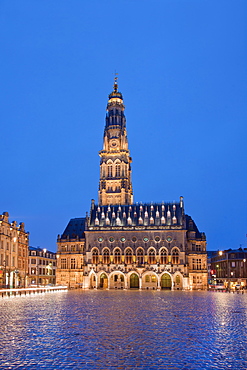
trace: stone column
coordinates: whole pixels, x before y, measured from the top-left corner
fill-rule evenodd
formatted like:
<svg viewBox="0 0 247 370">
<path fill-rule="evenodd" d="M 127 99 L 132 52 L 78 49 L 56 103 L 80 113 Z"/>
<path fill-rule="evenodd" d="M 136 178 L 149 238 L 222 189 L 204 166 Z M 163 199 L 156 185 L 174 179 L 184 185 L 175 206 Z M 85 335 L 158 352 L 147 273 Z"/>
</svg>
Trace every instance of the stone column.
<svg viewBox="0 0 247 370">
<path fill-rule="evenodd" d="M 140 275 L 139 280 L 139 290 L 142 290 L 142 278 Z"/>
</svg>

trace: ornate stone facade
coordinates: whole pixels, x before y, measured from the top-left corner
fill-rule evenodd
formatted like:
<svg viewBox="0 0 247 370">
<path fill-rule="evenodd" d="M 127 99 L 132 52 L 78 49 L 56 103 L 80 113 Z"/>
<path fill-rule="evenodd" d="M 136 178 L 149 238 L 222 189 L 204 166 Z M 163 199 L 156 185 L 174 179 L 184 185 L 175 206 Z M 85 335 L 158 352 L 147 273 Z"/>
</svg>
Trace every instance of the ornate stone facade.
<svg viewBox="0 0 247 370">
<path fill-rule="evenodd" d="M 57 283 L 74 287 L 113 289 L 207 289 L 207 269 L 206 238 L 204 233 L 200 233 L 191 217 L 185 214 L 183 196 L 178 202 L 166 203 L 153 203 L 149 204 L 133 203 L 133 195 L 131 179 L 131 159 L 128 146 L 122 94 L 118 90 L 117 79 L 115 79 L 113 91 L 109 96 L 103 142 L 103 150 L 99 153 L 101 158 L 100 167 L 99 196 L 98 205 L 92 199 L 90 214 L 85 218 L 72 219 L 62 235 L 58 237 L 58 252 Z"/>
<path fill-rule="evenodd" d="M 4 212 L 0 217 L 0 286 L 9 288 L 16 287 L 26 287 L 28 282 L 28 253 L 29 237 L 29 233 L 25 231 L 24 223 L 20 223 L 18 226 L 16 221 L 10 222 L 8 212 Z"/>
</svg>

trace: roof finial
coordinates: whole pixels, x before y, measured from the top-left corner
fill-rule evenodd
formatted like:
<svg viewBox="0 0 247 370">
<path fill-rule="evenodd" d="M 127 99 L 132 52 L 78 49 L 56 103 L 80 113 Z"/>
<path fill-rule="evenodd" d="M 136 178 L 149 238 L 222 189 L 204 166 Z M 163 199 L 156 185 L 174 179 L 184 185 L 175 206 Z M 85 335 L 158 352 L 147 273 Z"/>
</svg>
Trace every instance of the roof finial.
<svg viewBox="0 0 247 370">
<path fill-rule="evenodd" d="M 114 93 L 118 92 L 118 75 L 117 77 L 118 73 L 115 72 L 114 83 L 113 87 L 114 91 Z"/>
</svg>

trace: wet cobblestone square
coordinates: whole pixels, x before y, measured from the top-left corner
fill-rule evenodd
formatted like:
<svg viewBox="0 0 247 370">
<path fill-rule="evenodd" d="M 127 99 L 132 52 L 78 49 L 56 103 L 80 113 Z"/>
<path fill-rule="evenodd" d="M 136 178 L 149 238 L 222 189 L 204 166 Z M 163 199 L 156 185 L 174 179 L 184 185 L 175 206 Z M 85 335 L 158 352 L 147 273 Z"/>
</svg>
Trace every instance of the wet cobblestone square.
<svg viewBox="0 0 247 370">
<path fill-rule="evenodd" d="M 4 298 L 0 300 L 1 334 L 0 369 L 6 369 L 196 369 L 247 369 L 247 294 L 242 295 L 225 293 L 166 291 L 69 291 L 22 297 Z"/>
</svg>

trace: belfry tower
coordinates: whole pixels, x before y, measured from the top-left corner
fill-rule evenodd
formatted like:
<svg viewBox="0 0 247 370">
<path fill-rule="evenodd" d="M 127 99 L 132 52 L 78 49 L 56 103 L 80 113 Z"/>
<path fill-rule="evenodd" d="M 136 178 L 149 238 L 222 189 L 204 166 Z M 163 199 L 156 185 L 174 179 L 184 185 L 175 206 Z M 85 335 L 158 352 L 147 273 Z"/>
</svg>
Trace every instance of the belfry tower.
<svg viewBox="0 0 247 370">
<path fill-rule="evenodd" d="M 109 95 L 107 107 L 106 120 L 103 141 L 103 149 L 98 153 L 101 159 L 100 164 L 100 175 L 98 199 L 99 205 L 114 205 L 118 204 L 125 205 L 133 204 L 133 195 L 131 177 L 131 162 L 132 162 L 128 148 L 128 144 L 126 126 L 126 121 L 124 113 L 125 105 L 124 107 L 122 94 L 118 90 L 118 84 L 117 77 L 115 77 L 113 88 L 113 92 Z"/>
</svg>

